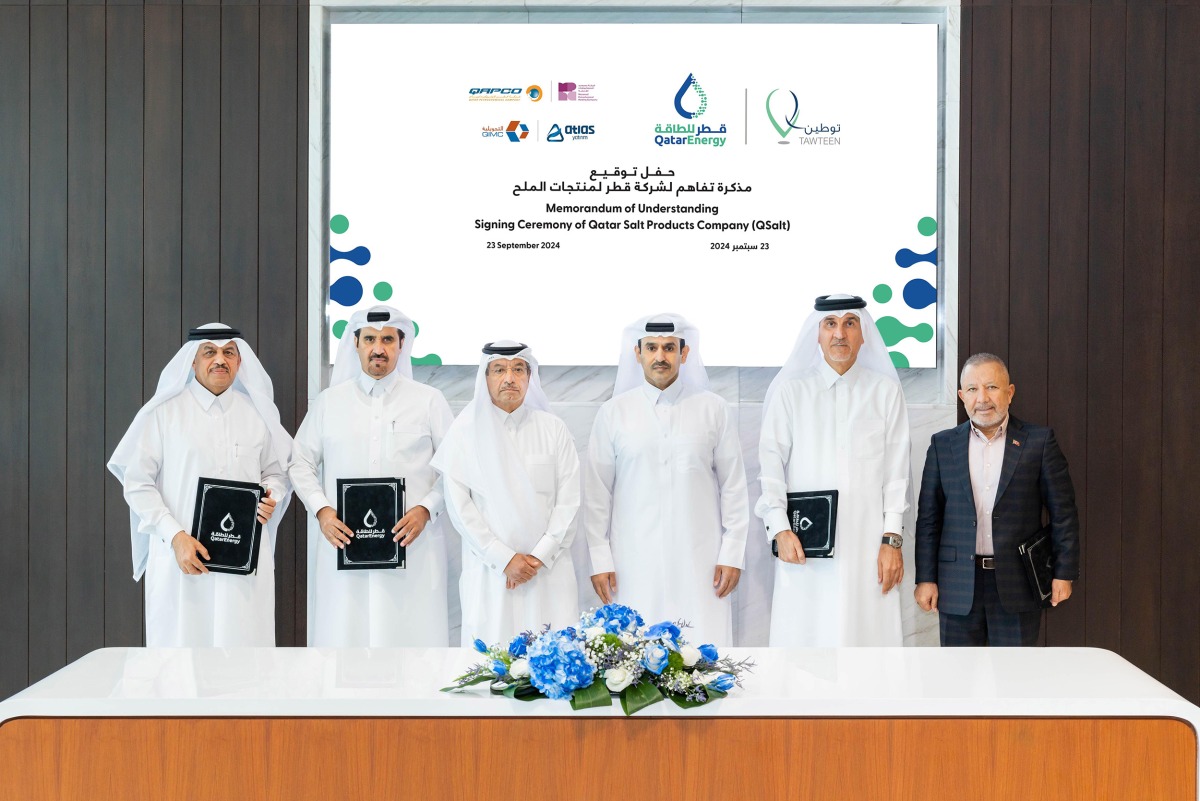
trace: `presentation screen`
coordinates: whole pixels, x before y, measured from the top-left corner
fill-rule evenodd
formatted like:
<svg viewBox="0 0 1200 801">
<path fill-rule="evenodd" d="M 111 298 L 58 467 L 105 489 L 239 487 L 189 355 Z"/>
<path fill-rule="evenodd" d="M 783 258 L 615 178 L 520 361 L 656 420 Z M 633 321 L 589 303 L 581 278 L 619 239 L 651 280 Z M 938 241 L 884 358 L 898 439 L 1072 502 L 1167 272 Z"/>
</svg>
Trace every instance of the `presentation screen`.
<svg viewBox="0 0 1200 801">
<path fill-rule="evenodd" d="M 416 364 L 475 364 L 484 342 L 511 338 L 531 344 L 543 364 L 615 365 L 622 327 L 657 311 L 682 313 L 702 331 L 704 360 L 708 365 L 771 366 L 783 363 L 816 296 L 847 291 L 864 297 L 898 367 L 936 366 L 938 183 L 938 32 L 936 24 L 335 24 L 331 26 L 328 351 L 332 354 L 353 310 L 384 301 L 414 318 Z"/>
</svg>

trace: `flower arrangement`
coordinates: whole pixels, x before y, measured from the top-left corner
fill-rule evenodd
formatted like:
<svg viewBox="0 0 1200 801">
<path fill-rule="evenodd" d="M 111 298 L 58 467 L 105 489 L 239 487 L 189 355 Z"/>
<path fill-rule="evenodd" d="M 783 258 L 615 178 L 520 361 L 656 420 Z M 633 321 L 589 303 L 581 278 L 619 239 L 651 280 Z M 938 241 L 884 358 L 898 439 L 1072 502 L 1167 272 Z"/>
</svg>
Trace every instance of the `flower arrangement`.
<svg viewBox="0 0 1200 801">
<path fill-rule="evenodd" d="M 474 647 L 484 658 L 442 691 L 455 692 L 490 681 L 493 691 L 520 700 L 569 699 L 574 710 L 612 705 L 612 695 L 617 695 L 627 716 L 667 697 L 683 708 L 700 706 L 726 696 L 754 666 L 750 659 L 737 661 L 721 656 L 712 644 L 693 646 L 682 637 L 686 622 L 662 622 L 647 627 L 638 612 L 621 604 L 610 604 L 584 613 L 577 627 L 520 633 L 507 644 L 488 645 L 476 638 Z"/>
</svg>

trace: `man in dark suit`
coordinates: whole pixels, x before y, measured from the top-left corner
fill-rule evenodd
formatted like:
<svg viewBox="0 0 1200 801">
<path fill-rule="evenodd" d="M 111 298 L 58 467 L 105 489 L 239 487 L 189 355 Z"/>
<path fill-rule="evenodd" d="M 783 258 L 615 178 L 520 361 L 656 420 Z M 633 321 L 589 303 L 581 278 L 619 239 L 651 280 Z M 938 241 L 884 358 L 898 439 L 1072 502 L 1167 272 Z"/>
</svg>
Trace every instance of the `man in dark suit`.
<svg viewBox="0 0 1200 801">
<path fill-rule="evenodd" d="M 916 535 L 916 600 L 923 610 L 939 610 L 942 646 L 1029 646 L 1037 643 L 1041 617 L 1041 603 L 1028 581 L 1017 547 L 1042 527 L 1043 508 L 1049 512 L 1053 557 L 1052 606 L 1068 599 L 1079 572 L 1078 519 L 1069 468 L 1050 428 L 1022 422 L 1007 413 L 1015 392 L 1004 362 L 994 354 L 982 353 L 969 357 L 962 370 L 959 394 L 970 421 L 934 435 L 929 448 L 921 485 Z"/>
</svg>

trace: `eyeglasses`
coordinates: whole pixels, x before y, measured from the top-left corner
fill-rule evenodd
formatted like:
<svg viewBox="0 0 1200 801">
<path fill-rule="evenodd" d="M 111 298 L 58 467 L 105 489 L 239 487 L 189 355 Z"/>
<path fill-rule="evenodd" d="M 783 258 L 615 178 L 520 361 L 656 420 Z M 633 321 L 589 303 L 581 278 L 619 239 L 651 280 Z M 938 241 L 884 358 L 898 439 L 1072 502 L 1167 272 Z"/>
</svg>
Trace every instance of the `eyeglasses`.
<svg viewBox="0 0 1200 801">
<path fill-rule="evenodd" d="M 490 367 L 488 371 L 492 376 L 500 377 L 507 373 L 511 372 L 516 377 L 523 377 L 529 375 L 529 369 L 523 364 L 516 364 L 508 367 L 497 365 Z"/>
</svg>

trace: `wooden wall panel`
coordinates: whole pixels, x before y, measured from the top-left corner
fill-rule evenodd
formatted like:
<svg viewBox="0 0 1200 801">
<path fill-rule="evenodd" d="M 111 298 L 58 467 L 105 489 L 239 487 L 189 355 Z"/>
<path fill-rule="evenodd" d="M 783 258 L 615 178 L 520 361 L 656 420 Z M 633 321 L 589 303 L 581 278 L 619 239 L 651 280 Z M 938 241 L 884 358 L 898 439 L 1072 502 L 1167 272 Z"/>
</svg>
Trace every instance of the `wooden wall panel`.
<svg viewBox="0 0 1200 801">
<path fill-rule="evenodd" d="M 1013 8 L 1012 86 L 1010 180 L 1008 248 L 1009 252 L 1009 355 L 1021 354 L 1021 373 L 1011 377 L 1018 389 L 1015 409 L 1019 416 L 1034 421 L 1046 420 L 1049 370 L 1048 353 L 1048 283 L 1051 11 L 1049 7 L 1018 6 Z"/>
<path fill-rule="evenodd" d="M 106 115 L 105 281 L 104 354 L 141 354 L 144 350 L 142 302 L 143 294 L 143 7 L 132 5 L 110 5 L 107 10 Z M 104 473 L 104 645 L 115 646 L 141 641 L 143 628 L 141 587 L 133 582 L 129 538 L 129 512 L 118 481 Z M 143 402 L 143 370 L 129 369 L 123 359 L 104 358 L 104 460 L 113 452 Z"/>
<path fill-rule="evenodd" d="M 68 448 L 62 433 L 66 427 L 67 370 L 44 368 L 64 363 L 68 346 L 67 281 L 67 7 L 41 6 L 30 9 L 30 130 L 38 133 L 30 141 L 29 172 L 29 305 L 30 332 L 41 332 L 29 339 L 29 362 L 44 367 L 29 375 L 29 440 L 39 444 L 29 450 L 29 506 L 38 510 L 29 556 L 29 585 L 37 588 L 36 599 L 29 607 L 30 681 L 38 680 L 66 664 L 67 574 L 63 569 L 67 556 L 67 519 L 63 480 L 67 470 Z"/>
<path fill-rule="evenodd" d="M 221 11 L 221 64 L 220 135 L 222 144 L 220 162 L 220 277 L 221 321 L 247 333 L 255 344 L 258 340 L 258 228 L 257 221 L 258 199 L 259 9 L 254 5 L 225 5 Z"/>
<path fill-rule="evenodd" d="M 1079 504 L 1083 554 L 1090 552 L 1086 508 L 1082 502 L 1087 492 L 1087 394 L 1079 389 L 1088 385 L 1088 299 L 1086 291 L 1088 268 L 1088 154 L 1090 110 L 1090 9 L 1085 6 L 1056 7 L 1052 9 L 1050 83 L 1049 243 L 1048 306 L 1048 361 L 1053 377 L 1047 387 L 1047 421 L 1052 425 L 1069 465 Z M 1084 644 L 1084 624 L 1091 579 L 1085 570 L 1076 585 L 1074 598 L 1045 616 L 1047 644 L 1074 647 Z M 1024 366 L 1014 353 L 1014 369 L 1019 375 Z"/>
<path fill-rule="evenodd" d="M 7 459 L 0 491 L 0 551 L 4 556 L 3 576 L 0 580 L 0 641 L 6 654 L 0 661 L 0 697 L 24 688 L 29 678 L 29 439 L 30 251 L 29 228 L 30 200 L 30 70 L 30 8 L 0 6 L 0 52 L 5 54 L 6 67 L 0 70 L 0 209 L 4 209 L 4 222 L 0 227 L 0 342 L 4 343 L 4 369 L 0 371 L 0 451 Z M 65 348 L 66 327 L 61 324 L 56 329 Z"/>
<path fill-rule="evenodd" d="M 969 305 L 970 329 L 959 333 L 971 352 L 988 351 L 1009 359 L 1009 242 L 1011 154 L 1011 64 L 1012 9 L 994 6 L 973 8 L 971 56 L 972 81 L 971 134 L 971 172 L 972 190 L 969 200 L 972 226 L 969 237 L 971 271 Z"/>
<path fill-rule="evenodd" d="M 301 88 L 296 70 L 298 45 L 297 8 L 285 6 L 264 6 L 261 11 L 259 66 L 262 85 L 276 88 L 269 95 L 264 94 L 259 104 L 258 247 L 259 278 L 258 297 L 259 336 L 252 343 L 274 382 L 276 404 L 284 424 L 290 427 L 296 416 L 297 365 L 294 344 L 297 338 L 297 321 L 292 312 L 297 292 L 297 275 L 304 271 L 297 251 L 296 210 L 301 189 L 296 182 L 296 167 L 302 122 L 298 117 L 297 99 Z M 295 626 L 297 605 L 304 607 L 304 599 L 295 594 L 297 555 L 294 545 L 305 518 L 302 505 L 297 498 L 278 529 L 280 541 L 275 547 L 276 573 L 276 637 L 278 642 L 296 642 Z"/>
<path fill-rule="evenodd" d="M 1164 61 L 1160 58 L 1131 57 L 1127 61 L 1125 111 L 1125 181 L 1123 293 L 1122 424 L 1122 454 L 1153 453 L 1162 449 L 1163 323 L 1164 105 Z M 1122 513 L 1125 520 L 1121 545 L 1120 639 L 1122 653 L 1135 664 L 1154 675 L 1160 668 L 1161 565 L 1162 549 L 1161 479 L 1136 457 L 1121 460 Z M 1166 9 L 1147 8 L 1127 18 L 1127 54 L 1164 53 Z"/>
<path fill-rule="evenodd" d="M 108 458 L 105 441 L 106 283 L 105 260 L 106 202 L 106 19 L 104 6 L 81 5 L 68 8 L 69 53 L 68 70 L 68 273 L 67 311 L 69 329 L 78 333 L 66 353 L 67 391 L 67 441 L 71 450 L 67 466 L 65 493 L 67 500 L 67 656 L 68 662 L 104 645 L 105 495 L 106 471 L 98 469 Z M 140 354 L 122 357 L 139 363 Z"/>
<path fill-rule="evenodd" d="M 221 211 L 220 205 L 221 187 L 221 11 L 217 7 L 186 5 L 183 9 L 183 34 L 182 67 L 184 104 L 182 110 L 182 288 L 181 335 L 189 328 L 221 320 L 220 251 Z"/>
<path fill-rule="evenodd" d="M 1113 384 L 1121 373 L 1123 340 L 1122 317 L 1125 141 L 1123 120 L 1125 105 L 1125 8 L 1112 6 L 1092 9 L 1089 153 L 1088 307 L 1087 326 L 1087 485 L 1079 500 L 1087 509 L 1089 547 L 1081 566 L 1095 591 L 1089 594 L 1086 615 L 1086 644 L 1120 650 L 1120 594 L 1104 590 L 1121 584 L 1123 563 L 1113 555 L 1120 552 L 1123 532 L 1120 482 L 1122 397 Z"/>
<path fill-rule="evenodd" d="M 1163 436 L 1161 452 L 1144 451 L 1132 457 L 1157 475 L 1161 484 L 1162 543 L 1161 646 L 1162 662 L 1160 678 L 1174 689 L 1194 701 L 1200 700 L 1200 550 L 1197 546 L 1194 478 L 1198 470 L 1196 450 L 1191 444 L 1197 384 L 1196 351 L 1188 333 L 1195 328 L 1195 315 L 1200 295 L 1200 119 L 1200 7 L 1166 7 L 1164 190 L 1163 356 L 1162 415 Z"/>
<path fill-rule="evenodd" d="M 186 321 L 182 319 L 183 211 L 183 8 L 179 6 L 148 5 L 145 12 L 145 91 L 144 134 L 143 295 L 144 342 L 142 372 L 142 396 L 147 399 L 152 396 L 162 368 L 176 352 L 187 329 L 209 320 Z"/>
</svg>

